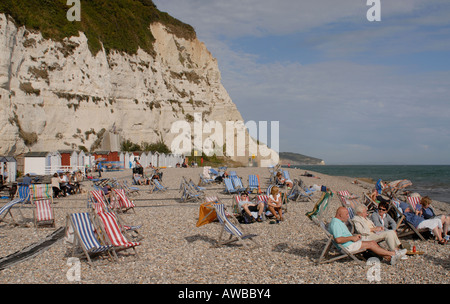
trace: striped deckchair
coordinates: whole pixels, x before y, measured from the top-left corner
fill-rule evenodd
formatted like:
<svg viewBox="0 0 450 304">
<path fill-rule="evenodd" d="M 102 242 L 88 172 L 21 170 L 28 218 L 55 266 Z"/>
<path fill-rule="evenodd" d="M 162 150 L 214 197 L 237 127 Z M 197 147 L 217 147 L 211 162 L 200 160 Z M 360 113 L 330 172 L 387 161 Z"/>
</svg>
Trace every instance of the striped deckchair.
<svg viewBox="0 0 450 304">
<path fill-rule="evenodd" d="M 232 176 L 230 177 L 234 187 L 234 190 L 235 188 L 238 193 L 246 191 L 246 189 L 243 184 L 241 178 L 237 176 Z"/>
<path fill-rule="evenodd" d="M 128 197 L 127 197 L 124 189 L 115 189 L 114 187 L 113 191 L 114 195 L 114 204 L 113 208 L 120 211 L 125 212 L 126 212 L 131 209 L 132 209 L 134 213 L 135 213 L 134 209 L 135 205 L 133 201 L 130 201 Z"/>
<path fill-rule="evenodd" d="M 168 190 L 166 186 L 165 188 L 160 181 L 156 179 L 152 179 L 151 182 L 151 186 L 152 184 L 150 191 L 152 192 L 156 190 L 156 191 L 160 191 L 164 192 Z"/>
<path fill-rule="evenodd" d="M 261 193 L 260 185 L 259 180 L 259 176 L 257 175 L 251 174 L 253 175 L 249 175 L 249 190 L 254 193 L 254 190 L 256 190 L 258 194 Z"/>
<path fill-rule="evenodd" d="M 237 188 L 236 190 L 232 182 L 231 178 L 224 178 L 225 188 L 225 193 L 230 194 L 238 193 Z"/>
<path fill-rule="evenodd" d="M 17 198 L 9 202 L 2 207 L 0 209 L 0 222 L 6 222 L 5 219 L 8 214 L 9 214 L 12 220 L 12 224 L 17 225 L 19 224 L 14 218 L 11 212 L 11 210 L 14 206 L 23 202 L 23 199 L 19 198 Z M 19 211 L 20 213 L 20 208 Z"/>
<path fill-rule="evenodd" d="M 234 242 L 240 243 L 244 246 L 247 246 L 249 244 L 244 242 L 246 240 L 251 240 L 255 246 L 260 246 L 253 238 L 258 235 L 252 234 L 247 234 L 243 232 L 242 228 L 236 218 L 232 215 L 225 213 L 225 207 L 223 203 L 216 202 L 213 205 L 215 209 L 217 217 L 222 227 L 219 236 L 217 243 L 217 246 L 220 246 Z M 222 240 L 222 236 L 225 231 L 230 234 L 229 240 Z"/>
<path fill-rule="evenodd" d="M 102 228 L 102 232 L 104 232 L 107 234 L 102 236 L 106 243 L 112 245 L 115 251 L 125 250 L 131 248 L 137 253 L 135 247 L 142 244 L 139 242 L 133 242 L 129 241 L 122 231 L 119 225 L 116 215 L 112 212 L 103 212 L 101 213 L 97 213 L 97 217 Z"/>
<path fill-rule="evenodd" d="M 87 259 L 90 264 L 92 263 L 91 256 L 98 255 L 103 253 L 107 253 L 112 259 L 111 251 L 114 247 L 111 245 L 102 245 L 99 240 L 96 232 L 90 217 L 88 213 L 74 213 L 67 216 L 66 233 L 66 239 L 68 238 L 67 234 L 73 233 L 77 240 L 73 242 L 72 254 L 75 255 L 75 251 L 77 247 L 81 247 Z"/>
<path fill-rule="evenodd" d="M 321 196 L 317 201 L 312 211 L 306 213 L 305 215 L 310 219 L 313 221 L 317 221 L 315 220 L 323 216 L 326 209 L 334 194 L 330 191 L 325 191 L 327 192 L 323 192 Z"/>
<path fill-rule="evenodd" d="M 108 208 L 107 200 L 102 190 L 93 190 L 89 192 L 88 197 L 88 208 L 92 208 L 94 209 L 96 213 L 106 212 L 109 211 L 109 206 Z"/>
<path fill-rule="evenodd" d="M 342 206 L 346 207 L 349 211 L 350 218 L 353 218 L 355 214 L 354 213 L 356 208 L 358 204 L 362 204 L 358 201 L 358 197 L 353 195 L 349 193 L 350 192 L 345 190 L 343 191 L 338 191 L 337 194 L 338 197 L 341 202 Z"/>
<path fill-rule="evenodd" d="M 28 185 L 23 184 L 19 183 L 14 198 L 19 198 L 23 200 L 23 203 L 30 203 L 30 186 Z"/>
<path fill-rule="evenodd" d="M 414 211 L 417 211 L 417 206 L 421 204 L 420 203 L 421 197 L 419 196 L 408 196 L 407 198 L 407 202 L 410 204 Z"/>
<path fill-rule="evenodd" d="M 34 184 L 30 186 L 30 194 L 31 202 L 35 207 L 34 212 L 34 219 L 35 227 L 44 226 L 48 226 L 55 227 L 55 221 L 53 209 L 53 193 L 52 188 L 50 184 Z"/>
</svg>

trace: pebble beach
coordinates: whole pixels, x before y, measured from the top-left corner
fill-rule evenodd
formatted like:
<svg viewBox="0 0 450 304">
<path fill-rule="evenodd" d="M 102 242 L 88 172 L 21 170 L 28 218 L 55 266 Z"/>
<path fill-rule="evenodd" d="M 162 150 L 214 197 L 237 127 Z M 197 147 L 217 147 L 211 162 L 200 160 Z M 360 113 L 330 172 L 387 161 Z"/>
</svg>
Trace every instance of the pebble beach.
<svg viewBox="0 0 450 304">
<path fill-rule="evenodd" d="M 283 223 L 272 225 L 269 220 L 243 225 L 245 231 L 257 234 L 256 240 L 261 246 L 249 250 L 237 244 L 215 247 L 221 228 L 218 221 L 196 228 L 200 203 L 195 202 L 181 203 L 180 183 L 183 176 L 198 183 L 202 168 L 163 168 L 163 182 L 169 191 L 150 193 L 149 186 L 137 186 L 140 194 L 129 197 L 136 204 L 135 213 L 129 212 L 121 216 L 126 223 L 132 225 L 143 225 L 138 231 L 143 238 L 140 246 L 136 247 L 137 255 L 131 250 L 118 252 L 119 262 L 114 262 L 104 258 L 94 258 L 92 267 L 82 258 L 79 280 L 68 280 L 70 247 L 62 240 L 33 258 L 13 265 L 0 271 L 0 284 L 370 284 L 448 284 L 450 271 L 450 245 L 440 245 L 432 240 L 422 241 L 417 238 L 407 238 L 408 242 L 425 254 L 411 256 L 394 265 L 381 261 L 380 266 L 380 278 L 371 282 L 367 275 L 372 265 L 361 265 L 349 258 L 326 264 L 316 264 L 325 245 L 326 235 L 304 214 L 312 210 L 320 194 L 316 192 L 312 201 L 290 202 Z M 43 239 L 57 229 L 66 225 L 67 214 L 87 211 L 87 192 L 53 200 L 57 228 L 34 228 L 31 222 L 29 227 L 14 227 L 0 222 L 0 257 L 5 257 Z M 324 185 L 334 191 L 346 190 L 360 197 L 374 186 L 363 179 L 354 184 L 355 178 L 330 176 L 310 171 L 315 177 L 301 176 L 305 170 L 289 168 L 291 179 L 301 179 L 307 186 Z M 263 190 L 269 185 L 270 172 L 267 168 L 251 168 L 227 168 L 237 172 L 247 187 L 249 174 L 259 174 Z M 204 185 L 206 195 L 217 195 L 224 204 L 230 207 L 234 196 L 224 193 L 224 184 Z M 102 177 L 131 181 L 131 170 L 103 173 Z M 330 220 L 341 203 L 335 194 L 328 206 L 325 217 Z M 437 214 L 450 214 L 450 204 L 433 201 L 433 206 Z M 33 214 L 30 204 L 21 208 L 25 217 L 32 222 Z M 92 190 L 92 181 L 82 181 L 82 188 L 86 191 Z M 8 201 L 1 201 L 1 207 Z"/>
</svg>

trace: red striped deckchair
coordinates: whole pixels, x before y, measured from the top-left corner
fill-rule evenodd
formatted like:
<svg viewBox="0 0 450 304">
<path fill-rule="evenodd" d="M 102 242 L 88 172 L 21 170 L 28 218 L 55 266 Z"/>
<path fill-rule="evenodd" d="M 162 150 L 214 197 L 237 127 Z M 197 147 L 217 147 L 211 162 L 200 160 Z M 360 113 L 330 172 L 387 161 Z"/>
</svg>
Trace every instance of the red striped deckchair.
<svg viewBox="0 0 450 304">
<path fill-rule="evenodd" d="M 30 193 L 31 203 L 36 207 L 33 211 L 34 215 L 34 219 L 35 227 L 44 226 L 48 226 L 55 227 L 55 221 L 54 214 L 52 206 L 53 202 L 53 195 L 51 185 L 47 184 L 34 184 L 30 186 Z"/>
<path fill-rule="evenodd" d="M 122 232 L 121 228 L 119 226 L 116 216 L 113 212 L 103 212 L 97 214 L 98 218 L 100 221 L 104 231 L 107 236 L 107 242 L 113 246 L 116 251 L 121 250 L 132 248 L 135 250 L 135 247 L 142 244 L 139 242 L 130 242 Z"/>
<path fill-rule="evenodd" d="M 414 211 L 417 211 L 417 206 L 421 204 L 420 203 L 421 197 L 419 196 L 409 196 L 407 197 L 407 201 L 411 206 L 412 208 L 413 206 Z"/>
<path fill-rule="evenodd" d="M 114 209 L 117 209 L 125 212 L 131 209 L 134 211 L 135 204 L 131 201 L 127 197 L 124 189 L 115 189 L 114 187 L 113 191 L 115 195 L 114 196 L 114 200 L 115 204 L 114 205 Z"/>
<path fill-rule="evenodd" d="M 102 190 L 94 190 L 90 192 L 89 202 L 92 206 L 91 207 L 96 211 L 94 212 L 99 213 L 109 211 L 106 198 Z"/>
</svg>

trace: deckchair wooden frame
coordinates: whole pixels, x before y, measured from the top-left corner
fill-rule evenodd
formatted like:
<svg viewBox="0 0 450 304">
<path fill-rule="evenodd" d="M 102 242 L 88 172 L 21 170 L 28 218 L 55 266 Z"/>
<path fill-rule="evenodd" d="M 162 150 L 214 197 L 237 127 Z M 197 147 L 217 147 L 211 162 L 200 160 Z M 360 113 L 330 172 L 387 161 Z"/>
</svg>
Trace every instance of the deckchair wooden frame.
<svg viewBox="0 0 450 304">
<path fill-rule="evenodd" d="M 116 210 L 123 213 L 128 211 L 131 210 L 135 213 L 136 213 L 134 209 L 136 206 L 133 201 L 132 201 L 128 198 L 124 189 L 119 189 L 113 188 L 112 191 L 113 196 L 112 197 L 111 207 Z"/>
<path fill-rule="evenodd" d="M 113 246 L 101 244 L 100 240 L 95 237 L 95 227 L 90 217 L 90 213 L 75 213 L 71 214 L 68 214 L 66 218 L 66 231 L 68 231 L 69 224 L 72 225 L 74 234 L 77 239 L 73 241 L 76 243 L 72 247 L 72 255 L 79 257 L 83 255 L 77 255 L 75 251 L 77 247 L 81 248 L 84 254 L 88 261 L 89 265 L 93 266 L 91 258 L 92 257 L 106 253 L 113 260 L 117 259 L 115 258 L 112 253 Z M 82 224 L 81 228 L 79 224 Z"/>
<path fill-rule="evenodd" d="M 255 248 L 260 246 L 253 238 L 258 235 L 245 233 L 244 229 L 240 224 L 238 220 L 231 214 L 225 214 L 225 205 L 219 201 L 212 204 L 215 209 L 217 217 L 221 225 L 220 231 L 216 246 L 218 247 L 235 242 L 242 245 L 245 248 L 249 248 L 251 247 L 246 240 L 250 240 L 253 244 Z M 227 232 L 230 234 L 228 240 L 223 239 L 224 233 Z"/>
<path fill-rule="evenodd" d="M 19 204 L 22 205 L 24 200 L 20 198 L 17 198 L 12 200 L 0 208 L 0 222 L 2 222 L 16 226 L 20 226 L 21 225 L 14 217 L 11 211 L 13 207 Z M 8 215 L 11 217 L 12 223 L 8 222 L 5 220 Z M 17 208 L 22 218 L 23 220 L 23 215 L 20 208 Z"/>
<path fill-rule="evenodd" d="M 142 244 L 139 242 L 135 242 L 129 241 L 126 235 L 127 233 L 119 223 L 119 220 L 114 212 L 110 211 L 110 212 L 93 213 L 93 218 L 96 225 L 99 229 L 98 231 L 102 241 L 106 244 L 113 246 L 113 251 L 116 258 L 117 258 L 117 252 L 130 249 L 133 249 L 136 257 L 139 257 L 135 247 L 136 247 Z"/>
<path fill-rule="evenodd" d="M 53 193 L 52 188 L 50 184 L 34 184 L 30 186 L 30 200 L 32 204 L 35 208 L 33 210 L 34 224 L 36 228 L 43 226 L 55 227 L 56 224 L 53 207 Z"/>
<path fill-rule="evenodd" d="M 358 259 L 356 256 L 368 250 L 364 249 L 361 249 L 357 251 L 353 252 L 348 251 L 347 249 L 339 244 L 337 244 L 332 234 L 327 230 L 324 222 L 317 218 L 312 219 L 321 229 L 326 235 L 327 239 L 324 249 L 322 251 L 317 263 L 320 264 L 328 263 L 332 262 L 346 258 L 350 258 L 355 261 L 361 265 L 364 265 L 364 259 Z M 336 248 L 338 255 L 331 257 L 330 254 L 332 250 L 332 247 Z"/>
<path fill-rule="evenodd" d="M 412 224 L 407 221 L 405 215 L 398 209 L 400 208 L 396 206 L 395 202 L 391 200 L 389 206 L 388 213 L 392 208 L 393 210 L 395 215 L 397 227 L 397 233 L 399 238 L 401 238 L 412 235 L 417 235 L 422 241 L 426 241 L 422 234 L 423 233 L 428 231 L 428 228 L 418 229 Z"/>
</svg>

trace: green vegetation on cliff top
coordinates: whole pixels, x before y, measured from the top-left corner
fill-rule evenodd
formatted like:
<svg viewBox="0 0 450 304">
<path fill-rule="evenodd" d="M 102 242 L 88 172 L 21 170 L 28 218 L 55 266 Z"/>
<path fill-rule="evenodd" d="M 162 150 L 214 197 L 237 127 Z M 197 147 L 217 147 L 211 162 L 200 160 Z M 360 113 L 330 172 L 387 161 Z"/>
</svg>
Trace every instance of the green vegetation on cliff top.
<svg viewBox="0 0 450 304">
<path fill-rule="evenodd" d="M 65 37 L 78 36 L 80 31 L 86 35 L 91 52 L 96 55 L 103 46 L 107 53 L 113 50 L 130 54 L 135 54 L 139 47 L 150 54 L 154 55 L 153 43 L 155 39 L 149 29 L 150 24 L 157 22 L 164 24 L 170 32 L 178 37 L 193 40 L 197 35 L 192 27 L 172 17 L 166 13 L 160 12 L 151 0 L 81 0 L 81 21 L 75 21 L 71 22 L 67 20 L 67 12 L 71 7 L 66 4 L 68 0 L 0 0 L 0 12 L 12 17 L 18 26 L 25 26 L 28 30 L 40 31 L 45 39 L 50 39 L 61 42 Z"/>
</svg>

